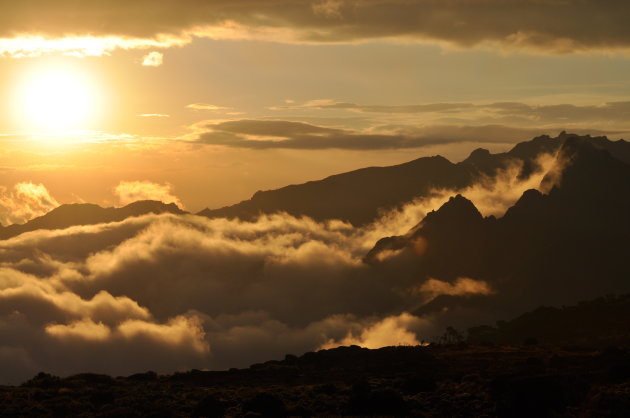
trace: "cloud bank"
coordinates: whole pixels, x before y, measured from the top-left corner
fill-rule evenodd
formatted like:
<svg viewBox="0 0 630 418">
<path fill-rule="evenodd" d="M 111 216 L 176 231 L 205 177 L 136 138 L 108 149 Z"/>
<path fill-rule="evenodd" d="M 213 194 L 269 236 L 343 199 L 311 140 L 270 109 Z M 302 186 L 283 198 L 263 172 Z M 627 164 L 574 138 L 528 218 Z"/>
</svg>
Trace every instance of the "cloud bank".
<svg viewBox="0 0 630 418">
<path fill-rule="evenodd" d="M 331 110 L 343 110 L 355 112 L 391 115 L 407 115 L 430 116 L 453 120 L 483 120 L 495 123 L 534 123 L 538 125 L 561 124 L 573 124 L 586 121 L 615 122 L 626 122 L 630 107 L 630 101 L 618 101 L 599 104 L 577 105 L 564 103 L 535 105 L 519 102 L 469 103 L 462 102 L 413 104 L 409 105 L 368 105 L 323 99 L 309 101 L 299 105 L 288 105 L 271 108 L 275 110 L 299 110 L 308 109 Z"/>
<path fill-rule="evenodd" d="M 140 0 L 132 2 L 82 2 L 80 6 L 73 0 L 15 2 L 5 5 L 0 20 L 0 36 L 6 43 L 17 36 L 41 36 L 40 42 L 53 38 L 83 37 L 109 38 L 111 43 L 123 48 L 146 47 L 149 43 L 167 45 L 188 42 L 195 36 L 219 39 L 264 39 L 285 42 L 308 42 L 317 43 L 370 41 L 378 39 L 440 43 L 462 48 L 485 47 L 559 54 L 583 51 L 608 51 L 629 48 L 630 32 L 626 21 L 630 11 L 630 5 L 622 0 L 540 0 L 536 1 L 514 0 L 455 0 L 446 2 L 429 0 L 265 0 L 253 2 L 244 0 L 219 1 L 183 0 Z"/>
<path fill-rule="evenodd" d="M 481 126 L 432 126 L 422 127 L 402 126 L 380 127 L 381 131 L 363 131 L 324 127 L 302 122 L 275 120 L 236 120 L 205 125 L 206 131 L 199 134 L 195 142 L 211 145 L 218 145 L 236 148 L 261 149 L 295 149 L 306 150 L 329 149 L 368 150 L 401 149 L 420 148 L 435 145 L 463 142 L 510 143 L 525 139 L 546 132 L 542 129 L 527 129 L 493 125 Z"/>
<path fill-rule="evenodd" d="M 184 369 L 241 367 L 257 362 L 341 344 L 358 344 L 370 347 L 398 344 L 416 344 L 442 334 L 444 327 L 476 317 L 453 310 L 422 317 L 411 315 L 409 310 L 438 295 L 491 294 L 493 290 L 479 278 L 463 278 L 450 283 L 437 278 L 421 278 L 414 273 L 413 261 L 403 254 L 391 253 L 387 262 L 376 268 L 361 262 L 366 253 L 381 237 L 407 233 L 427 212 L 440 206 L 455 191 L 436 191 L 432 196 L 408 204 L 361 229 L 339 221 L 320 222 L 281 214 L 264 216 L 253 222 L 167 214 L 129 218 L 121 222 L 30 232 L 0 242 L 0 361 L 4 382 L 18 383 L 41 371 L 62 375 L 89 371 L 113 374 L 128 374 L 149 370 L 166 373 Z M 522 191 L 531 183 L 508 178 L 518 172 L 509 168 L 497 180 Z M 484 187 L 470 188 L 470 196 L 478 202 L 485 202 Z M 495 202 L 492 209 L 513 204 L 506 198 Z M 121 190 L 135 190 L 139 182 L 122 184 Z M 292 128 L 299 132 L 313 128 L 296 125 Z"/>
<path fill-rule="evenodd" d="M 630 129 L 627 116 L 630 112 L 630 101 L 621 101 L 580 105 L 562 103 L 542 105 L 535 105 L 519 102 L 469 103 L 430 103 L 394 106 L 388 105 L 368 105 L 322 99 L 309 101 L 302 104 L 291 104 L 270 108 L 287 112 L 295 112 L 296 116 L 283 119 L 242 119 L 223 121 L 203 121 L 193 125 L 193 140 L 205 144 L 248 149 L 294 149 L 307 150 L 330 149 L 367 150 L 407 149 L 466 142 L 505 144 L 516 143 L 542 134 L 554 135 L 567 130 L 577 133 L 607 135 L 618 138 L 627 135 Z M 367 127 L 362 129 L 353 129 L 334 126 L 322 126 L 316 123 L 324 119 L 313 116 L 313 111 L 343 111 L 368 114 L 365 120 Z M 199 104 L 188 107 L 199 109 L 204 108 Z M 329 119 L 327 123 L 335 124 L 335 119 Z M 338 118 L 338 123 L 343 124 L 345 120 Z M 208 109 L 218 108 L 208 105 Z"/>
</svg>

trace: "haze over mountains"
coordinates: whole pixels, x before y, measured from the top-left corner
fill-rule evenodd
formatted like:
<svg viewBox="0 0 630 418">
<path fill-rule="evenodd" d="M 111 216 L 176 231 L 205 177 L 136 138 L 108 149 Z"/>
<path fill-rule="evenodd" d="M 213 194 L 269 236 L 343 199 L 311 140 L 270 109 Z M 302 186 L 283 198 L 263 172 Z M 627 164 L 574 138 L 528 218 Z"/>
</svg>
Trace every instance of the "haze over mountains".
<svg viewBox="0 0 630 418">
<path fill-rule="evenodd" d="M 193 215 L 159 202 L 143 201 L 120 208 L 101 208 L 92 204 L 64 205 L 37 219 L 0 229 L 0 274 L 3 279 L 0 291 L 0 363 L 7 381 L 21 381 L 42 370 L 63 375 L 89 370 L 111 374 L 127 374 L 151 369 L 162 372 L 185 369 L 238 367 L 284 355 L 340 345 L 357 344 L 369 347 L 419 343 L 442 333 L 446 326 L 469 327 L 508 318 L 543 304 L 557 305 L 614 293 L 630 292 L 628 264 L 630 225 L 630 173 L 628 142 L 563 134 L 559 138 L 538 137 L 500 155 L 478 150 L 456 165 L 440 157 L 422 158 L 399 166 L 363 169 L 304 184 L 261 193 L 235 206 Z"/>
</svg>

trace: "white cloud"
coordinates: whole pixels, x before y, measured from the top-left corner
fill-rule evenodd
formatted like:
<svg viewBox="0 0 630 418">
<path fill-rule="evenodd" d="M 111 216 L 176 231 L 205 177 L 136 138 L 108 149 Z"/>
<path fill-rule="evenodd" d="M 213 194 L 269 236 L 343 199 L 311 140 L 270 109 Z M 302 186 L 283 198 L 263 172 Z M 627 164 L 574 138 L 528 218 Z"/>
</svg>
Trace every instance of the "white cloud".
<svg viewBox="0 0 630 418">
<path fill-rule="evenodd" d="M 183 208 L 183 205 L 179 198 L 173 194 L 172 187 L 169 183 L 161 184 L 148 181 L 121 181 L 114 190 L 114 192 L 118 198 L 121 205 L 126 205 L 133 202 L 141 200 L 153 200 L 160 201 L 164 203 L 175 203 L 178 207 Z"/>
<path fill-rule="evenodd" d="M 151 67 L 158 67 L 162 65 L 164 56 L 162 52 L 152 51 L 143 57 L 142 65 L 144 66 Z"/>
</svg>

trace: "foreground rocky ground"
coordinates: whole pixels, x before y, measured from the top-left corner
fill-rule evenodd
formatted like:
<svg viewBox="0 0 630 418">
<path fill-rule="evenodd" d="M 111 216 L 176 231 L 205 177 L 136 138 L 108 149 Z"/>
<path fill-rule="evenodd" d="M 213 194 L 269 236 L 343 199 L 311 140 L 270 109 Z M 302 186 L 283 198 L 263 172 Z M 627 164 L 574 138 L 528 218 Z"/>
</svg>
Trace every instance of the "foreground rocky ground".
<svg viewBox="0 0 630 418">
<path fill-rule="evenodd" d="M 20 386 L 0 386 L 0 415 L 4 417 L 52 416 L 101 417 L 197 417 L 242 416 L 260 417 L 309 416 L 525 417 L 566 416 L 574 417 L 626 417 L 630 408 L 630 353 L 620 348 L 591 349 L 566 347 L 518 346 L 458 346 L 390 347 L 372 350 L 351 346 L 305 354 L 301 357 L 287 356 L 283 361 L 271 361 L 245 369 L 216 372 L 192 371 L 162 377 L 150 372 L 124 377 L 84 374 L 61 378 L 42 373 Z"/>
</svg>

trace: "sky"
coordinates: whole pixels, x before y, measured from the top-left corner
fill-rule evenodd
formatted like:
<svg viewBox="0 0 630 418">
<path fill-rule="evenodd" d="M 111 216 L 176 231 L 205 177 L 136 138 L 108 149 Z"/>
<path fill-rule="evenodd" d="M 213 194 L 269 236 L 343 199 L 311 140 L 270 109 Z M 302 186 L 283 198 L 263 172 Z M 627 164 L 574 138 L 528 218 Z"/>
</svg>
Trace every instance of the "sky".
<svg viewBox="0 0 630 418">
<path fill-rule="evenodd" d="M 480 146 L 497 153 L 538 135 L 566 132 L 630 138 L 630 2 L 619 0 L 143 0 L 130 1 L 0 0 L 0 224 L 23 223 L 64 203 L 86 202 L 119 207 L 140 199 L 157 199 L 193 212 L 240 202 L 258 191 L 313 180 L 362 167 L 391 165 L 438 154 L 459 162 Z M 359 344 L 373 348 L 389 344 L 417 344 L 461 320 L 495 321 L 450 309 L 432 317 L 415 317 L 408 312 L 440 295 L 489 295 L 496 291 L 481 277 L 417 278 L 409 258 L 395 256 L 385 269 L 372 269 L 361 260 L 379 238 L 405 233 L 456 191 L 442 191 L 359 228 L 337 220 L 323 223 L 276 213 L 251 222 L 184 215 L 152 214 L 113 223 L 36 231 L 0 241 L 0 368 L 6 373 L 0 382 L 19 383 L 41 370 L 64 375 L 90 370 L 118 375 L 152 369 L 164 373 L 195 368 L 230 368 L 341 344 Z M 485 215 L 500 215 L 528 189 L 539 186 L 544 170 L 522 180 L 514 166 L 488 184 L 474 185 L 461 192 Z"/>
<path fill-rule="evenodd" d="M 276 188 L 371 165 L 390 165 L 437 153 L 457 162 L 478 146 L 500 151 L 540 133 L 556 134 L 562 130 L 607 134 L 612 138 L 621 138 L 630 130 L 629 33 L 623 17 L 628 7 L 624 1 L 427 1 L 334 0 L 286 1 L 119 1 L 78 3 L 70 1 L 14 1 L 3 5 L 0 35 L 0 184 L 8 194 L 20 183 L 43 185 L 58 203 L 91 202 L 112 207 L 122 204 L 114 190 L 123 182 L 141 182 L 170 191 L 188 211 L 220 207 L 249 198 L 255 191 Z"/>
</svg>

